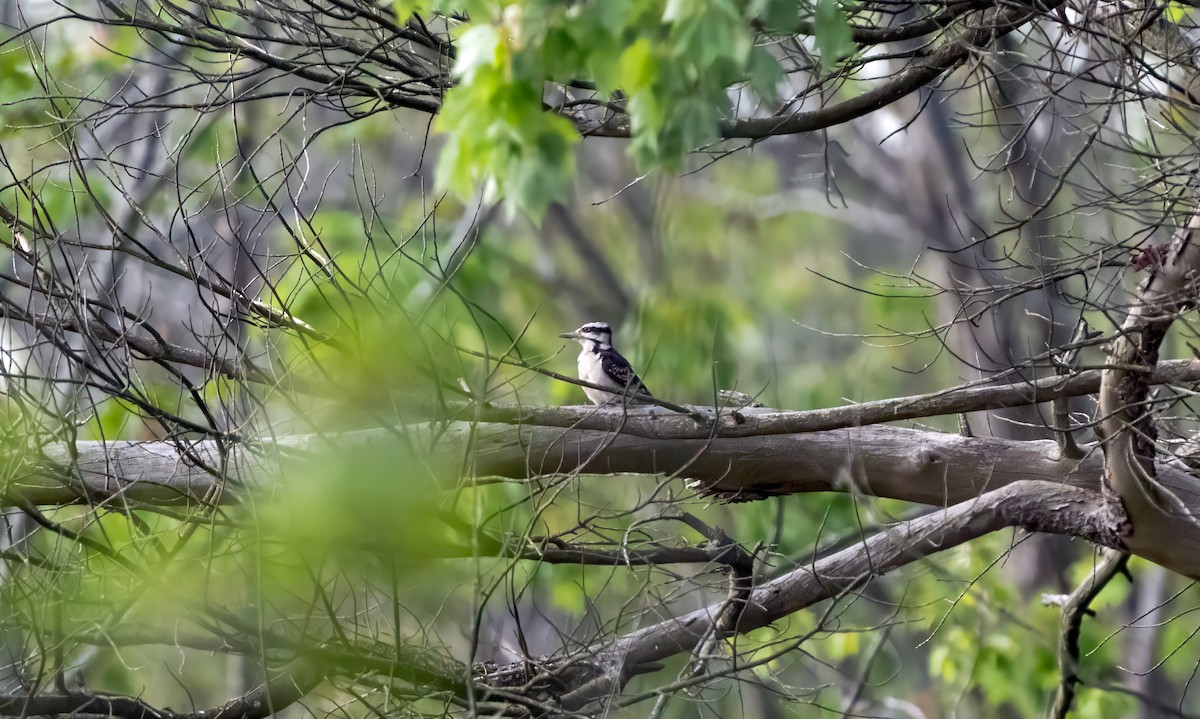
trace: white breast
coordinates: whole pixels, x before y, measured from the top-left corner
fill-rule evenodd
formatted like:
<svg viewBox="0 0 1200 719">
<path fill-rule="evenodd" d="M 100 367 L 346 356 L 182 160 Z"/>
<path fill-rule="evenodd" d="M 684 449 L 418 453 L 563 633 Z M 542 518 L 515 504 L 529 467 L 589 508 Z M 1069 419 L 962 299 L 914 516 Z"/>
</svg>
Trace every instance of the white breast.
<svg viewBox="0 0 1200 719">
<path fill-rule="evenodd" d="M 595 384 L 616 389 L 621 389 L 603 371 L 600 356 L 589 349 L 584 349 L 578 357 L 578 373 L 580 379 Z M 618 396 L 613 393 L 594 389 L 589 387 L 583 387 L 584 393 L 593 404 L 603 404 Z"/>
</svg>

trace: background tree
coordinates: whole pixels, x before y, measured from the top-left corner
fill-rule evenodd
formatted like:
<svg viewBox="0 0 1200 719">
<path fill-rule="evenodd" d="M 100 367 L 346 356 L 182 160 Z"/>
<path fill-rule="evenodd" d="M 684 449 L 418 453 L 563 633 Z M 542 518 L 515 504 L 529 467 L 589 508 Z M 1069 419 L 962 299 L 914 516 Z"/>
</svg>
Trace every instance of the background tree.
<svg viewBox="0 0 1200 719">
<path fill-rule="evenodd" d="M 1 233 L 4 535 L 0 542 L 0 715 L 230 716 L 296 715 L 766 715 L 1196 716 L 1191 578 L 1200 577 L 1192 399 L 1200 368 L 1192 349 L 1196 267 L 1194 47 L 1188 6 L 1105 3 L 668 1 L 379 3 L 362 0 L 107 0 L 22 3 L 0 6 Z M 606 318 L 662 403 L 651 407 L 584 407 L 559 331 Z"/>
</svg>

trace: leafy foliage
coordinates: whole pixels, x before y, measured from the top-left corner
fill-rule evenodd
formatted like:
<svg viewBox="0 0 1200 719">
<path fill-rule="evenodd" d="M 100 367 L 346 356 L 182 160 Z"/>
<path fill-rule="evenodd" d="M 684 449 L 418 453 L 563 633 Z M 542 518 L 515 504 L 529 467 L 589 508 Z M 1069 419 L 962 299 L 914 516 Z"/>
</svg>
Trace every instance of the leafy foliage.
<svg viewBox="0 0 1200 719">
<path fill-rule="evenodd" d="M 549 201 L 566 199 L 573 173 L 570 150 L 580 136 L 562 116 L 545 112 L 549 108 L 566 108 L 578 92 L 591 93 L 628 110 L 633 138 L 629 151 L 643 168 L 678 168 L 686 154 L 720 138 L 720 124 L 730 116 L 729 88 L 747 82 L 761 97 L 774 98 L 783 72 L 767 46 L 756 42 L 755 24 L 768 29 L 795 25 L 795 4 L 778 0 L 656 0 L 649 2 L 626 0 L 566 4 L 547 0 L 526 0 L 499 5 L 488 2 L 467 4 L 467 17 L 456 39 L 459 51 L 453 71 L 458 84 L 449 90 L 436 126 L 449 136 L 439 164 L 439 181 L 465 197 L 479 185 L 494 185 L 499 196 L 537 217 Z M 822 0 L 814 10 L 821 56 L 837 57 L 848 49 L 849 35 L 843 12 L 834 0 Z M 557 83 L 562 89 L 549 89 L 547 83 Z"/>
</svg>

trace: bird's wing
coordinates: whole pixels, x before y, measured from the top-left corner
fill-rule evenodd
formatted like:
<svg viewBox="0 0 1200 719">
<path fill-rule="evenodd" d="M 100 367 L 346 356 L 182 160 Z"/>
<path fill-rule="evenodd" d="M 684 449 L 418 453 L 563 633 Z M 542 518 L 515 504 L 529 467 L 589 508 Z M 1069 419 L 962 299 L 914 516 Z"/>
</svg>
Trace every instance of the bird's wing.
<svg viewBox="0 0 1200 719">
<path fill-rule="evenodd" d="M 602 368 L 606 375 L 622 386 L 632 389 L 635 394 L 643 394 L 647 396 L 652 396 L 628 362 L 621 356 L 613 352 L 606 352 L 601 356 Z"/>
</svg>

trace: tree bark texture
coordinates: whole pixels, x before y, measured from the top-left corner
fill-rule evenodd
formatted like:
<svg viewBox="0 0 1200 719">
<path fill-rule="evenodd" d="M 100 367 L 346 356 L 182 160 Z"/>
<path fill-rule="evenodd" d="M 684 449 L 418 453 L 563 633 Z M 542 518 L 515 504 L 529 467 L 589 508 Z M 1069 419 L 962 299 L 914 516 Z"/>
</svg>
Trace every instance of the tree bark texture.
<svg viewBox="0 0 1200 719">
<path fill-rule="evenodd" d="M 692 419 L 655 410 L 590 409 L 586 412 L 626 425 L 633 433 L 517 423 L 452 423 L 415 429 L 430 442 L 433 477 L 405 467 L 396 470 L 434 490 L 460 486 L 464 452 L 471 451 L 473 482 L 489 478 L 517 480 L 577 473 L 628 473 L 676 476 L 698 491 L 736 501 L 807 492 L 848 491 L 945 507 L 976 498 L 984 493 L 1027 480 L 1075 488 L 1103 497 L 1104 457 L 1093 444 L 1082 459 L 1063 458 L 1053 440 L 1026 442 L 964 436 L 880 425 L 813 432 L 724 437 L 719 435 L 707 439 L 678 437 Z M 181 445 L 165 442 L 78 442 L 72 458 L 61 445 L 45 450 L 52 461 L 31 462 L 27 471 L 11 472 L 0 493 L 4 503 L 48 505 L 81 502 L 145 505 L 194 505 L 236 501 L 250 485 L 266 491 L 287 486 L 287 457 L 303 458 L 329 444 L 329 438 L 291 437 L 269 447 L 232 446 L 222 454 L 213 440 Z M 1200 534 L 1191 518 L 1200 510 L 1200 482 L 1178 465 L 1156 462 L 1157 483 L 1178 502 L 1148 505 L 1136 520 L 1147 526 L 1124 537 L 1129 551 L 1188 576 L 1200 578 Z M 337 435 L 334 446 L 340 451 L 396 441 L 393 432 L 380 430 Z M 586 411 L 581 408 L 557 408 L 565 415 Z M 665 439 L 648 436 L 662 428 Z"/>
</svg>

